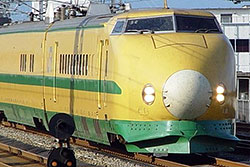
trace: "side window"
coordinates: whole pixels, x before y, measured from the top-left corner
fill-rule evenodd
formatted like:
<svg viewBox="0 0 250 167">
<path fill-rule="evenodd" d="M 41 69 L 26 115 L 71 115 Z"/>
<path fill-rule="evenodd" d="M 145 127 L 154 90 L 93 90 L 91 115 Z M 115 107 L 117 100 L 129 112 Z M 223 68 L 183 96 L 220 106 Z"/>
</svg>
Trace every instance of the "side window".
<svg viewBox="0 0 250 167">
<path fill-rule="evenodd" d="M 236 52 L 249 52 L 249 39 L 237 39 L 236 42 Z"/>
<path fill-rule="evenodd" d="M 26 72 L 26 68 L 27 58 L 27 54 L 21 54 L 20 57 L 20 71 L 22 72 Z"/>
<path fill-rule="evenodd" d="M 34 54 L 30 54 L 30 72 L 34 72 Z"/>
<path fill-rule="evenodd" d="M 82 70 L 82 75 L 85 75 L 85 59 L 86 55 L 84 53 L 82 59 L 82 63 L 81 70 L 82 68 L 81 72 Z"/>
<path fill-rule="evenodd" d="M 250 51 L 249 44 L 249 39 L 230 39 L 231 44 L 235 52 L 248 52 Z"/>
<path fill-rule="evenodd" d="M 23 71 L 23 58 L 24 60 L 23 54 L 21 54 L 20 59 L 20 71 Z"/>
<path fill-rule="evenodd" d="M 221 23 L 232 23 L 232 14 L 221 14 Z"/>
<path fill-rule="evenodd" d="M 249 80 L 247 79 L 239 79 L 238 81 L 239 85 L 238 94 L 238 99 L 243 100 L 249 100 Z"/>
<path fill-rule="evenodd" d="M 82 56 L 84 55 L 80 54 L 79 57 L 80 55 L 79 60 L 79 75 L 82 75 Z"/>
<path fill-rule="evenodd" d="M 76 55 L 76 59 L 75 63 L 76 67 L 75 71 L 76 73 L 74 74 L 79 75 L 79 54 Z"/>
<path fill-rule="evenodd" d="M 88 75 L 89 65 L 89 55 L 87 53 L 86 57 L 86 61 L 85 72 L 86 77 Z"/>
<path fill-rule="evenodd" d="M 112 32 L 112 34 L 117 34 L 122 33 L 123 28 L 124 24 L 124 21 L 117 21 L 114 28 Z"/>
</svg>

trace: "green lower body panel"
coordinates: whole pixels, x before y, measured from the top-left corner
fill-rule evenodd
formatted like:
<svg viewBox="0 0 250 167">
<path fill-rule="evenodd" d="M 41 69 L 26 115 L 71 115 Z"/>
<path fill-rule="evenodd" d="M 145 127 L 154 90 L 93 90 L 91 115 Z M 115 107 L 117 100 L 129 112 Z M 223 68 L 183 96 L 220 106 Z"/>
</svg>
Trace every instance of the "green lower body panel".
<svg viewBox="0 0 250 167">
<path fill-rule="evenodd" d="M 126 144 L 127 151 L 131 152 L 152 153 L 160 155 L 158 154 L 164 154 L 162 155 L 174 153 L 175 154 L 181 154 L 200 153 L 219 152 L 224 151 L 222 152 L 233 151 L 235 146 L 236 146 L 236 141 L 228 140 L 206 136 L 200 136 L 194 138 L 190 140 L 184 137 L 167 137 L 162 139 L 158 139 L 146 141 L 142 141 L 137 143 L 134 143 Z"/>
<path fill-rule="evenodd" d="M 232 120 L 221 120 L 219 121 L 157 121 L 147 122 L 125 121 L 114 121 L 115 128 L 118 133 L 123 136 L 123 137 L 126 142 L 126 147 L 129 152 L 158 153 L 156 154 L 177 153 L 183 154 L 196 153 L 216 152 L 223 151 L 233 151 L 236 144 L 238 140 L 234 135 L 234 125 Z"/>
<path fill-rule="evenodd" d="M 73 115 L 74 118 L 76 129 L 73 135 L 77 137 L 108 145 L 110 144 L 108 134 L 120 135 L 124 140 L 127 151 L 132 152 L 153 153 L 157 154 L 178 153 L 182 154 L 227 151 L 232 151 L 238 140 L 234 135 L 234 125 L 232 120 L 194 121 L 138 121 L 116 120 L 101 120 Z M 47 122 L 58 112 L 52 112 L 46 111 L 46 114 L 43 110 L 24 106 L 16 105 L 12 104 L 0 103 L 0 110 L 3 110 L 8 120 L 32 126 L 35 126 L 34 118 L 42 119 L 45 127 L 48 128 Z"/>
</svg>

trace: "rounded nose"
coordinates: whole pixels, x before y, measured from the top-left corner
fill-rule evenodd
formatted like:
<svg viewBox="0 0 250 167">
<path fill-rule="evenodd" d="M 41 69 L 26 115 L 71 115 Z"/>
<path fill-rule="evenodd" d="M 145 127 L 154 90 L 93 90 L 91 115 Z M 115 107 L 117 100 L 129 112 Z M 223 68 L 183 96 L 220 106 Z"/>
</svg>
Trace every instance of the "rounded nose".
<svg viewBox="0 0 250 167">
<path fill-rule="evenodd" d="M 200 73 L 196 71 L 190 70 L 183 70 L 173 74 L 165 83 L 163 89 L 163 101 L 165 106 L 170 113 L 176 117 L 180 119 L 194 119 L 200 116 L 205 113 L 208 107 L 211 102 L 211 88 L 210 84 L 205 76 Z"/>
</svg>

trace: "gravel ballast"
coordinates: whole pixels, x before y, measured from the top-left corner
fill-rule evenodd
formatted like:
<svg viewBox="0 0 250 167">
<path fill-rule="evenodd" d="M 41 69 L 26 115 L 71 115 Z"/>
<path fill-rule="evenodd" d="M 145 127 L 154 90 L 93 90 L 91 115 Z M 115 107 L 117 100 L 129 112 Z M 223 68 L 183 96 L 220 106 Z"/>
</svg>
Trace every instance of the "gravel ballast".
<svg viewBox="0 0 250 167">
<path fill-rule="evenodd" d="M 95 165 L 93 166 L 114 167 L 121 167 L 119 166 L 128 167 L 141 167 L 148 166 L 148 165 L 131 161 L 124 159 L 118 158 L 108 154 L 82 147 L 81 146 L 71 145 L 75 153 L 76 159 L 79 161 L 86 162 L 84 163 Z M 26 132 L 12 128 L 0 125 L 0 135 L 5 137 L 19 141 L 24 143 L 27 144 L 48 150 L 51 150 L 54 146 L 55 148 L 57 144 L 54 137 L 44 136 L 37 134 Z"/>
</svg>

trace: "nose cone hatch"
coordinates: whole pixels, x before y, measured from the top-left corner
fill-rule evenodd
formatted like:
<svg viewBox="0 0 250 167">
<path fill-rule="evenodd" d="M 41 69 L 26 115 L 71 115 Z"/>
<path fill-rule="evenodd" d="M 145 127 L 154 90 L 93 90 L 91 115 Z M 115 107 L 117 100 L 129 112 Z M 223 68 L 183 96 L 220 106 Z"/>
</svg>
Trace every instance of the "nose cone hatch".
<svg viewBox="0 0 250 167">
<path fill-rule="evenodd" d="M 212 96 L 210 84 L 205 76 L 200 73 L 196 71 L 190 70 L 183 70 L 173 74 L 165 83 L 163 89 L 163 101 L 165 106 L 171 114 L 180 119 L 194 119 L 200 116 L 205 113 L 208 108 L 208 106 L 211 102 L 210 96 Z"/>
</svg>

